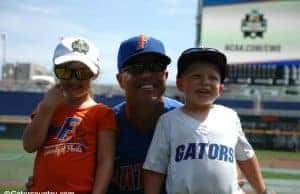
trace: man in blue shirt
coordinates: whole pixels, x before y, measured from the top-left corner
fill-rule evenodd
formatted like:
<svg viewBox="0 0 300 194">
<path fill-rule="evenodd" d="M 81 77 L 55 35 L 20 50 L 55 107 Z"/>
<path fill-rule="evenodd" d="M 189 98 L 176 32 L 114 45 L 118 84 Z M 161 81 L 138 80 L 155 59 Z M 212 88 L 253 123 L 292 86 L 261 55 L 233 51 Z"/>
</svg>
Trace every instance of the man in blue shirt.
<svg viewBox="0 0 300 194">
<path fill-rule="evenodd" d="M 142 166 L 146 156 L 148 148 L 151 142 L 155 127 L 160 115 L 182 105 L 177 101 L 169 98 L 163 97 L 166 87 L 166 82 L 168 75 L 166 69 L 171 60 L 166 54 L 162 42 L 154 38 L 141 35 L 129 39 L 121 43 L 118 54 L 118 70 L 117 79 L 120 86 L 124 91 L 125 101 L 114 107 L 119 131 L 119 136 L 117 148 L 114 180 L 109 193 L 132 194 L 143 194 Z"/>
<path fill-rule="evenodd" d="M 180 102 L 163 96 L 166 88 L 166 82 L 168 75 L 166 69 L 172 60 L 165 54 L 164 46 L 161 41 L 151 37 L 147 37 L 143 34 L 129 39 L 121 43 L 118 53 L 118 70 L 117 79 L 120 86 L 124 91 L 125 101 L 114 107 L 119 131 L 116 154 L 114 178 L 112 183 L 109 188 L 108 194 L 144 194 L 142 175 L 142 168 L 148 149 L 150 145 L 155 127 L 160 115 L 182 105 Z M 27 187 L 32 184 L 32 176 L 27 181 Z"/>
</svg>

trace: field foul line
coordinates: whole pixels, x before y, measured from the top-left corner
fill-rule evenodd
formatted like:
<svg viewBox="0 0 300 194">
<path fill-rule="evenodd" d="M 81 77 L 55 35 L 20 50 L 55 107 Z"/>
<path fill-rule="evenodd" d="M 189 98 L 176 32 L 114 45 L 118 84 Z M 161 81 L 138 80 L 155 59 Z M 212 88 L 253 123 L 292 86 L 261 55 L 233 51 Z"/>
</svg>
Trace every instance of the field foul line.
<svg viewBox="0 0 300 194">
<path fill-rule="evenodd" d="M 23 158 L 25 154 L 16 154 L 18 155 L 14 154 L 0 154 L 0 161 L 10 161 L 17 160 Z"/>
</svg>

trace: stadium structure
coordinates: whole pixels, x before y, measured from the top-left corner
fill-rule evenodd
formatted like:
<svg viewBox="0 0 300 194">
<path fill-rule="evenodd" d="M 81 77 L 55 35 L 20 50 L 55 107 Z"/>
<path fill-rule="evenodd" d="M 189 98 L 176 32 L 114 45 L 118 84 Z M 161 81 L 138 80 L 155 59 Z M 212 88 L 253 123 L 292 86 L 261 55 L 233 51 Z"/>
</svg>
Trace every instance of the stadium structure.
<svg viewBox="0 0 300 194">
<path fill-rule="evenodd" d="M 253 0 L 205 0 L 199 2 L 197 18 L 196 46 L 204 46 L 216 48 L 224 52 L 228 56 L 229 70 L 225 92 L 216 103 L 231 107 L 237 111 L 241 118 L 243 128 L 251 144 L 256 148 L 283 149 L 298 151 L 300 147 L 300 43 L 298 37 L 300 30 L 300 11 L 300 1 L 279 0 L 275 1 Z M 50 79 L 41 80 L 31 79 L 20 80 L 13 76 L 0 81 L 0 138 L 20 138 L 25 125 L 29 122 L 29 115 L 40 100 L 51 83 L 46 81 Z M 111 106 L 117 104 L 123 100 L 123 93 L 117 86 L 107 85 L 94 85 L 95 99 Z M 165 95 L 182 100 L 182 95 L 177 90 L 175 86 L 169 86 Z M 9 71 L 14 75 L 13 70 Z"/>
<path fill-rule="evenodd" d="M 205 0 L 199 2 L 197 20 L 197 32 L 196 45 L 216 48 L 222 51 L 227 55 L 229 67 L 228 79 L 226 80 L 227 90 L 223 96 L 218 102 L 236 109 L 240 115 L 243 127 L 249 139 L 254 146 L 264 148 L 299 150 L 300 146 L 300 50 L 300 42 L 298 38 L 300 31 L 300 21 L 297 19 L 300 15 L 300 1 L 286 0 Z"/>
</svg>

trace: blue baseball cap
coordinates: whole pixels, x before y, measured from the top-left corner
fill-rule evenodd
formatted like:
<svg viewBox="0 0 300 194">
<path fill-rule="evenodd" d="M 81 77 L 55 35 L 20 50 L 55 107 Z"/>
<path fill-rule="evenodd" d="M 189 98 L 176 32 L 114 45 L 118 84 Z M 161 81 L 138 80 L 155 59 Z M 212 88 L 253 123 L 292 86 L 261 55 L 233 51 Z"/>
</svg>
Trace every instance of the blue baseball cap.
<svg viewBox="0 0 300 194">
<path fill-rule="evenodd" d="M 148 37 L 144 35 L 140 35 L 131 38 L 122 42 L 119 48 L 118 55 L 118 71 L 121 72 L 123 68 L 138 59 L 145 56 L 152 56 L 156 59 L 154 60 L 166 65 L 170 64 L 171 60 L 165 53 L 165 49 L 163 44 L 161 41 L 151 37 Z"/>
</svg>

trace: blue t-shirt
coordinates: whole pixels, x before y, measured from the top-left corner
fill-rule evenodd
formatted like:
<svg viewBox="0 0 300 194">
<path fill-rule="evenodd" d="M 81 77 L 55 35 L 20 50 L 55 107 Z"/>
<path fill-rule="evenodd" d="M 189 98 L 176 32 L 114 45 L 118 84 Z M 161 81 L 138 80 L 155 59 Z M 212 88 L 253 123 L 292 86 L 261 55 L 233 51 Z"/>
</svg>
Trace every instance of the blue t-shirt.
<svg viewBox="0 0 300 194">
<path fill-rule="evenodd" d="M 154 133 L 154 129 L 146 133 L 141 133 L 130 124 L 127 118 L 125 111 L 125 102 L 123 102 L 113 108 L 116 115 L 117 125 L 119 130 L 119 134 L 116 153 L 115 170 L 114 175 L 114 179 L 113 183 L 110 187 L 109 192 L 111 194 L 115 193 L 124 194 L 143 194 L 142 175 L 142 167 L 149 147 Z M 182 105 L 181 103 L 175 100 L 165 97 L 164 100 L 164 112 L 167 112 L 173 109 Z"/>
</svg>

